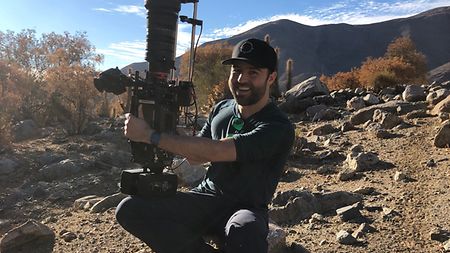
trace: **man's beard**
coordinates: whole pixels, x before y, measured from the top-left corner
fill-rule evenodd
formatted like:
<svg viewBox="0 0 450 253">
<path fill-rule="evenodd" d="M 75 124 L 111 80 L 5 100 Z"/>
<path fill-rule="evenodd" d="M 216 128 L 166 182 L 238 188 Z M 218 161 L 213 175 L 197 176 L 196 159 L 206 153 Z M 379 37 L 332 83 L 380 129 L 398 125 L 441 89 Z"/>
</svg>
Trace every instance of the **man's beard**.
<svg viewBox="0 0 450 253">
<path fill-rule="evenodd" d="M 256 88 L 255 87 L 255 86 L 240 85 L 231 85 L 232 87 L 231 92 L 233 97 L 237 102 L 239 105 L 244 106 L 249 106 L 255 104 L 261 100 L 265 94 L 266 90 L 268 84 L 266 79 L 265 84 L 266 85 Z M 240 92 L 238 88 L 238 87 L 242 86 L 250 88 L 250 90 L 244 93 L 247 93 L 243 95 L 238 95 Z"/>
</svg>

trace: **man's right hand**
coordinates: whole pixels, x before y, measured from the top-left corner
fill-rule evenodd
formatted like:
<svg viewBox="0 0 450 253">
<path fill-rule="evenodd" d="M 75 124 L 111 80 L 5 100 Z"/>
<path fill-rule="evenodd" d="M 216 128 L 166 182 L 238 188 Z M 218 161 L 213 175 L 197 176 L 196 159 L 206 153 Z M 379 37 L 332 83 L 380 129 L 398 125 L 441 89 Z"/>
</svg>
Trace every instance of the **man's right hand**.
<svg viewBox="0 0 450 253">
<path fill-rule="evenodd" d="M 137 142 L 141 142 L 150 144 L 150 137 L 154 130 L 150 128 L 146 121 L 140 118 L 138 118 L 134 116 L 129 113 L 125 114 L 126 118 L 124 128 L 124 134 L 129 140 Z"/>
</svg>

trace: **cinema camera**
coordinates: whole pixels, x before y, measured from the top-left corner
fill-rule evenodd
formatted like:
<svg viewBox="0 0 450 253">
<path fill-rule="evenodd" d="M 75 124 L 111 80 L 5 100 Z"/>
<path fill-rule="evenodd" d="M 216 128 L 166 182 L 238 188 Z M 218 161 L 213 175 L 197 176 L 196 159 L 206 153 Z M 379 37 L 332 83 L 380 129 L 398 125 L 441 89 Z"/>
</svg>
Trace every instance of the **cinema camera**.
<svg viewBox="0 0 450 253">
<path fill-rule="evenodd" d="M 118 68 L 113 68 L 100 73 L 99 77 L 94 79 L 94 84 L 97 90 L 109 92 L 119 95 L 130 89 L 131 93 L 131 114 L 137 116 L 141 109 L 145 120 L 155 131 L 176 134 L 176 127 L 184 124 L 184 127 L 195 127 L 197 115 L 197 108 L 194 87 L 192 81 L 195 53 L 201 31 L 195 44 L 195 38 L 196 26 L 203 27 L 203 21 L 196 19 L 198 0 L 185 1 L 179 0 L 147 0 L 145 5 L 148 18 L 146 60 L 149 68 L 145 72 L 145 78 L 140 77 L 139 71 L 125 76 Z M 149 144 L 130 141 L 133 162 L 140 164 L 142 168 L 126 170 L 122 171 L 120 187 L 122 193 L 144 197 L 164 196 L 175 194 L 177 187 L 177 176 L 169 171 L 173 161 L 173 155 Z M 192 25 L 190 60 L 189 65 L 189 81 L 180 81 L 175 79 L 175 57 L 178 18 L 182 21 Z M 179 16 L 181 4 L 194 3 L 193 19 L 185 16 Z"/>
</svg>

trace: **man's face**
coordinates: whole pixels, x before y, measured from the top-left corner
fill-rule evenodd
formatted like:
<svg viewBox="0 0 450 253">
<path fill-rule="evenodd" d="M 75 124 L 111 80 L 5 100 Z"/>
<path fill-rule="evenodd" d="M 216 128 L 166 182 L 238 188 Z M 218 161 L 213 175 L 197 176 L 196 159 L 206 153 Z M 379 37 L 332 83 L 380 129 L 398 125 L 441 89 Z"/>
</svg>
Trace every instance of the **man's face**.
<svg viewBox="0 0 450 253">
<path fill-rule="evenodd" d="M 255 104 L 259 101 L 265 96 L 268 95 L 270 86 L 273 82 L 274 78 L 272 78 L 275 73 L 269 74 L 268 68 L 257 68 L 252 65 L 245 62 L 237 62 L 232 65 L 229 80 L 228 82 L 230 90 L 234 98 L 240 106 L 247 106 Z"/>
</svg>

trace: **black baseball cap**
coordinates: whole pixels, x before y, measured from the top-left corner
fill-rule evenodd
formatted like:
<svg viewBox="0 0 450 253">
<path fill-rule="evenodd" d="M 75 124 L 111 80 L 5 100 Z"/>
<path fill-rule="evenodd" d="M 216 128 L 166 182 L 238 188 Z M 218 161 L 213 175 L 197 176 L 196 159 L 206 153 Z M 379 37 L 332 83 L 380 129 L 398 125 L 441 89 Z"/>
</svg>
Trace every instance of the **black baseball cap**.
<svg viewBox="0 0 450 253">
<path fill-rule="evenodd" d="M 258 68 L 267 68 L 272 72 L 276 70 L 277 64 L 277 55 L 274 49 L 267 43 L 265 41 L 253 38 L 249 38 L 239 42 L 234 48 L 232 53 L 232 57 L 228 59 L 223 61 L 222 64 L 226 65 L 230 65 L 237 61 L 243 61 L 248 63 Z"/>
</svg>

